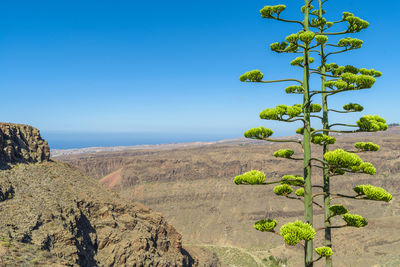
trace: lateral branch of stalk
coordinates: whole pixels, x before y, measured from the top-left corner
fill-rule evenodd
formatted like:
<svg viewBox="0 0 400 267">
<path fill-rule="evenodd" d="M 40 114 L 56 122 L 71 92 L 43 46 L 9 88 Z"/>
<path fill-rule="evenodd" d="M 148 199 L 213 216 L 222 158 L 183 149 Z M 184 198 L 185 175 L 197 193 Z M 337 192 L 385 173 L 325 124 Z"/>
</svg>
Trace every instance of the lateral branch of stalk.
<svg viewBox="0 0 400 267">
<path fill-rule="evenodd" d="M 263 83 L 270 83 L 283 82 L 287 82 L 292 81 L 300 83 L 302 86 L 303 84 L 303 82 L 297 79 L 281 79 L 277 80 L 273 80 L 263 81 L 265 80 L 257 81 L 245 81 L 243 82 L 248 82 Z"/>
</svg>

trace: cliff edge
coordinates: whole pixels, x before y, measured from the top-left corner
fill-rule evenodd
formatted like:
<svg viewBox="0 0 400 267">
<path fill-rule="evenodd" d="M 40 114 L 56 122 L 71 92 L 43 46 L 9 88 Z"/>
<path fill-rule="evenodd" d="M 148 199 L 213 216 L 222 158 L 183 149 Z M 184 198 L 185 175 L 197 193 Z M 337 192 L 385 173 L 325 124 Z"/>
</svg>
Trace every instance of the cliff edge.
<svg viewBox="0 0 400 267">
<path fill-rule="evenodd" d="M 23 163 L 33 163 L 47 161 L 50 159 L 50 151 L 48 143 L 41 138 L 39 130 L 31 126 L 22 124 L 0 123 L 0 168 L 4 169 L 8 168 L 10 164 Z"/>
</svg>

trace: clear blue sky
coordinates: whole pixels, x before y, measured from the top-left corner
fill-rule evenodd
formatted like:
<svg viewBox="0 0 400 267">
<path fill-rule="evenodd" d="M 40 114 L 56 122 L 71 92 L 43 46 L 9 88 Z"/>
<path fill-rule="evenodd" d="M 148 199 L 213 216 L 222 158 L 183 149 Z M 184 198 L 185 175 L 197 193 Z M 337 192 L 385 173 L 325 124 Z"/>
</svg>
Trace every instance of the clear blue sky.
<svg viewBox="0 0 400 267">
<path fill-rule="evenodd" d="M 155 133 L 188 136 L 204 135 L 216 138 L 241 136 L 244 130 L 255 126 L 264 125 L 276 130 L 277 134 L 286 134 L 299 126 L 260 120 L 258 114 L 262 109 L 280 104 L 293 104 L 300 101 L 299 96 L 287 96 L 283 90 L 289 84 L 273 85 L 257 85 L 240 83 L 237 77 L 244 72 L 253 69 L 261 69 L 267 79 L 299 77 L 299 71 L 288 64 L 293 55 L 274 54 L 267 48 L 270 43 L 283 40 L 288 34 L 299 31 L 297 26 L 264 19 L 259 16 L 259 9 L 266 5 L 283 3 L 289 6 L 282 17 L 300 19 L 299 9 L 303 1 L 229 1 L 225 0 L 213 1 L 143 1 L 61 0 L 39 1 L 2 1 L 0 8 L 0 82 L 2 101 L 2 121 L 30 124 L 37 127 L 45 134 L 74 132 Z M 330 0 L 327 5 L 328 19 L 340 18 L 342 11 L 349 11 L 369 21 L 371 25 L 367 30 L 351 36 L 363 39 L 365 43 L 363 49 L 333 58 L 335 63 L 348 64 L 380 70 L 384 74 L 372 89 L 358 92 L 350 92 L 331 98 L 332 107 L 338 108 L 351 101 L 365 105 L 365 114 L 380 114 L 390 122 L 400 122 L 399 113 L 400 92 L 398 86 L 400 56 L 398 52 L 400 20 L 400 5 L 398 1 L 385 1 L 378 13 L 377 1 L 346 0 L 338 1 Z M 354 121 L 360 115 L 334 117 L 339 120 Z"/>
</svg>

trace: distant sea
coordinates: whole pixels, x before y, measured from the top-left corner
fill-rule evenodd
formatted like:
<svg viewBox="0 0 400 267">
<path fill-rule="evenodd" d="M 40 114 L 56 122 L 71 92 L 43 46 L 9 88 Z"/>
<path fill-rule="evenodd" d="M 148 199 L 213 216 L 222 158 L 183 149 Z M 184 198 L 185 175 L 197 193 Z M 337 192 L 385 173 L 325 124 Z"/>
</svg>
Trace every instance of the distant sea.
<svg viewBox="0 0 400 267">
<path fill-rule="evenodd" d="M 99 147 L 131 146 L 138 145 L 145 145 L 166 144 L 177 143 L 194 142 L 201 141 L 199 142 L 215 141 L 242 137 L 241 135 L 229 134 L 199 134 L 165 133 L 75 133 L 77 132 L 69 133 L 51 132 L 41 131 L 42 138 L 48 141 L 51 149 L 69 149 L 76 148 Z"/>
</svg>

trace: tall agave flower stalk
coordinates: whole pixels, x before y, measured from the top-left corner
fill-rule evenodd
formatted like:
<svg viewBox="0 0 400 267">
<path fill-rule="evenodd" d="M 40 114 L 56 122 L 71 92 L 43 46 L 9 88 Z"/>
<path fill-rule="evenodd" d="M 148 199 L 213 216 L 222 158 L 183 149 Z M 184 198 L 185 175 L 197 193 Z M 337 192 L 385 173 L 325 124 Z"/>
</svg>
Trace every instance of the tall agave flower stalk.
<svg viewBox="0 0 400 267">
<path fill-rule="evenodd" d="M 367 89 L 371 88 L 375 81 L 375 78 L 382 76 L 379 71 L 356 68 L 350 65 L 340 66 L 334 63 L 327 64 L 329 58 L 336 54 L 348 52 L 348 51 L 361 48 L 363 41 L 358 39 L 349 37 L 338 40 L 337 44 L 332 44 L 328 43 L 328 36 L 337 36 L 360 32 L 368 27 L 369 23 L 359 18 L 348 12 L 343 12 L 341 19 L 336 21 L 328 22 L 324 16 L 327 11 L 323 9 L 323 5 L 329 0 L 318 0 L 318 10 L 314 10 L 311 14 L 315 17 L 311 21 L 312 27 L 318 30 L 316 37 L 319 47 L 320 67 L 314 72 L 322 77 L 321 92 L 316 92 L 321 94 L 322 98 L 322 110 L 323 112 L 321 120 L 323 128 L 322 134 L 327 140 L 319 144 L 323 145 L 323 156 L 329 151 L 329 145 L 334 143 L 336 139 L 328 136 L 332 126 L 338 126 L 355 127 L 360 129 L 354 131 L 371 131 L 386 130 L 387 127 L 383 119 L 375 116 L 376 121 L 380 121 L 383 125 L 373 128 L 368 127 L 364 128 L 360 127 L 361 122 L 356 125 L 349 125 L 337 123 L 329 125 L 329 112 L 343 113 L 360 112 L 364 109 L 360 104 L 351 103 L 343 106 L 343 110 L 328 109 L 328 96 L 348 90 Z M 331 209 L 330 177 L 339 174 L 335 173 L 330 173 L 330 165 L 324 165 L 322 169 L 323 179 L 323 197 L 325 230 L 324 241 L 326 247 L 332 248 L 332 235 L 331 231 L 332 227 L 331 219 L 335 216 Z M 357 143 L 355 145 L 358 150 L 350 152 L 374 151 L 380 148 L 374 144 Z M 340 32 L 325 32 L 335 25 L 347 23 L 347 29 Z M 332 267 L 332 257 L 326 257 L 326 267 Z M 334 48 L 338 50 L 325 53 L 329 48 Z M 371 117 L 366 116 L 362 119 L 371 121 Z M 344 133 L 349 131 L 338 131 Z M 327 82 L 327 78 L 332 80 Z"/>
<path fill-rule="evenodd" d="M 261 185 L 278 184 L 272 191 L 277 195 L 293 199 L 301 199 L 304 203 L 304 220 L 287 223 L 281 227 L 279 233 L 274 230 L 278 223 L 274 218 L 266 218 L 255 222 L 254 228 L 260 231 L 272 232 L 281 235 L 286 244 L 294 246 L 300 243 L 304 246 L 304 265 L 309 267 L 322 258 L 326 258 L 326 266 L 332 266 L 332 249 L 331 230 L 335 228 L 352 227 L 363 227 L 368 224 L 366 219 L 359 215 L 350 213 L 343 205 L 330 203 L 335 199 L 345 198 L 381 201 L 390 202 L 392 195 L 382 188 L 371 185 L 359 185 L 354 188 L 356 195 L 348 195 L 331 191 L 331 178 L 349 173 L 375 174 L 376 170 L 371 163 L 364 162 L 356 153 L 379 150 L 379 146 L 370 142 L 360 142 L 355 144 L 355 150 L 351 151 L 340 149 L 329 151 L 329 145 L 335 143 L 336 139 L 328 134 L 332 132 L 347 133 L 383 131 L 387 129 L 386 120 L 376 115 L 367 115 L 362 117 L 353 125 L 339 123 L 329 124 L 329 112 L 346 113 L 363 111 L 362 105 L 351 103 L 344 105 L 342 110 L 328 109 L 328 97 L 344 92 L 371 88 L 381 73 L 372 69 L 359 69 L 351 65 L 341 66 L 334 63 L 327 63 L 329 56 L 360 48 L 363 42 L 355 38 L 342 38 L 335 44 L 328 43 L 328 37 L 351 33 L 356 33 L 368 27 L 369 23 L 345 11 L 340 20 L 332 22 L 326 20 L 323 6 L 328 0 L 318 0 L 319 5 L 318 9 L 314 9 L 309 0 L 305 0 L 301 11 L 305 18 L 301 21 L 281 18 L 281 13 L 286 9 L 286 5 L 266 6 L 260 10 L 261 17 L 301 25 L 300 31 L 287 36 L 284 42 L 275 42 L 270 45 L 271 50 L 278 53 L 303 54 L 293 59 L 289 64 L 303 69 L 303 79 L 287 78 L 276 80 L 263 80 L 264 74 L 258 70 L 249 71 L 240 76 L 240 81 L 262 83 L 294 82 L 297 84 L 286 86 L 285 93 L 303 95 L 302 102 L 294 105 L 281 105 L 263 110 L 260 114 L 260 119 L 287 122 L 301 122 L 303 126 L 295 132 L 303 136 L 302 140 L 286 140 L 269 138 L 274 132 L 270 129 L 262 126 L 250 129 L 244 133 L 245 137 L 272 142 L 291 142 L 299 145 L 304 152 L 302 157 L 294 156 L 295 152 L 291 149 L 281 149 L 275 152 L 273 156 L 290 160 L 303 160 L 303 175 L 285 175 L 280 179 L 273 181 L 266 181 L 266 174 L 254 169 L 235 177 L 234 182 L 239 185 Z M 313 208 L 323 208 L 325 221 L 323 227 L 313 228 Z M 313 74 L 320 76 L 322 83 L 321 90 L 311 90 L 309 76 Z M 322 169 L 322 180 L 320 184 L 313 185 L 311 181 L 311 168 Z M 313 240 L 317 231 L 325 231 L 323 246 L 313 249 Z M 322 146 L 323 152 L 322 157 L 312 157 L 311 143 Z M 341 32 L 329 32 L 330 28 L 340 23 L 347 23 L 347 29 Z M 311 127 L 311 118 L 320 119 L 322 127 L 316 130 Z M 315 59 L 309 56 L 313 53 L 320 57 L 319 68 L 310 68 Z M 333 225 L 334 217 L 341 215 L 345 224 Z M 313 102 L 320 93 L 322 97 L 322 105 Z M 350 130 L 333 129 L 337 126 L 354 128 Z M 323 196 L 323 203 L 317 203 L 316 196 Z M 313 195 L 312 188 L 318 188 L 322 191 Z M 314 252 L 318 258 L 313 260 Z M 293 191 L 296 196 L 290 196 Z M 322 112 L 322 116 L 317 114 Z"/>
</svg>

